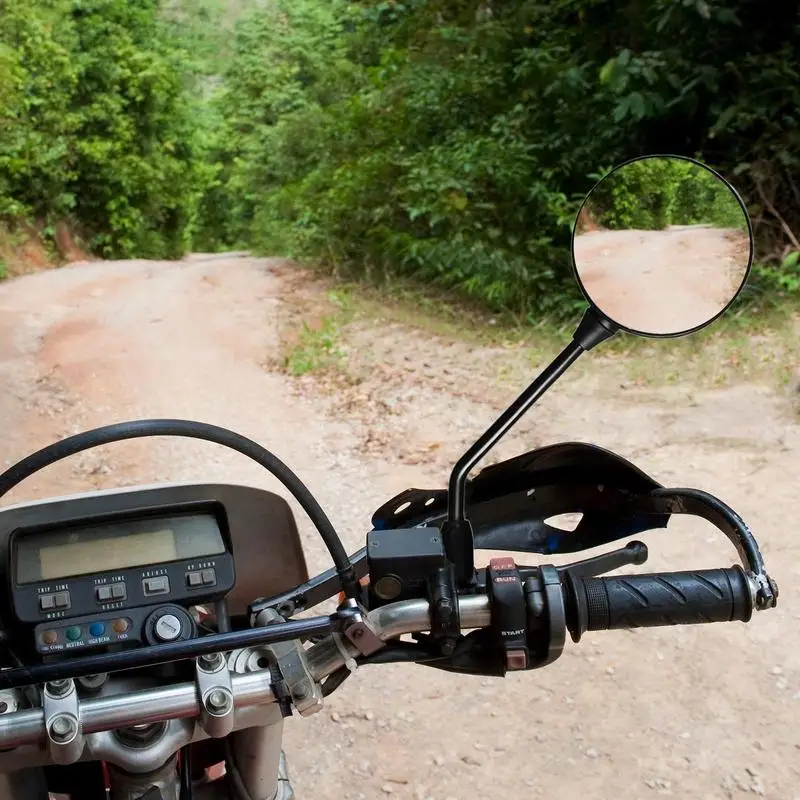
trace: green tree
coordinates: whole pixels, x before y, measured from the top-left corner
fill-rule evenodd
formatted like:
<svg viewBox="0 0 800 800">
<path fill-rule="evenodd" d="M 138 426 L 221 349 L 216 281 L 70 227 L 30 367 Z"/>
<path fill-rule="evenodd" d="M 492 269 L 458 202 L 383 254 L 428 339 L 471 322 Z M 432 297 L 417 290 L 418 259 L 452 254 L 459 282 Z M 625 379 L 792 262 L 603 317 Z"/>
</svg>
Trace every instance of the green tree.
<svg viewBox="0 0 800 800">
<path fill-rule="evenodd" d="M 183 52 L 176 51 L 159 16 L 158 0 L 129 3 L 124 0 L 5 0 L 0 21 L 0 129 L 4 144 L 0 157 L 0 215 L 10 218 L 33 217 L 47 222 L 68 215 L 90 235 L 92 247 L 107 256 L 172 256 L 181 254 L 188 245 L 207 170 L 202 161 L 195 118 L 183 84 Z"/>
<path fill-rule="evenodd" d="M 361 274 L 403 273 L 446 285 L 519 313 L 569 313 L 579 301 L 569 274 L 569 236 L 574 214 L 600 168 L 644 153 L 665 152 L 704 158 L 740 187 L 753 211 L 761 261 L 775 264 L 758 275 L 781 274 L 777 259 L 790 240 L 772 207 L 788 229 L 800 229 L 800 210 L 792 181 L 797 172 L 799 88 L 795 73 L 800 36 L 797 3 L 780 7 L 778 24 L 753 0 L 712 5 L 702 1 L 562 0 L 553 3 L 421 2 L 327 2 L 275 0 L 240 26 L 224 100 L 226 122 L 214 208 L 228 211 L 225 236 L 269 252 L 284 252 L 322 261 Z M 666 219 L 668 208 L 653 210 Z"/>
</svg>

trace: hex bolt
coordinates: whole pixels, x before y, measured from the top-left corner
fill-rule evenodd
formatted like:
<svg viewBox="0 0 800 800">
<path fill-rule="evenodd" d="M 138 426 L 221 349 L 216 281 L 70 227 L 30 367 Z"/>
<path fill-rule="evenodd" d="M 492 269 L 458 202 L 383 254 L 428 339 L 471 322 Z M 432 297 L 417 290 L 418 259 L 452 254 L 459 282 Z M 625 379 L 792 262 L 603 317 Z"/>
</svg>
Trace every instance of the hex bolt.
<svg viewBox="0 0 800 800">
<path fill-rule="evenodd" d="M 207 671 L 215 671 L 220 666 L 222 659 L 221 653 L 213 653 L 201 655 L 198 659 L 200 668 Z"/>
<path fill-rule="evenodd" d="M 449 598 L 440 598 L 436 605 L 437 611 L 441 618 L 447 620 L 453 615 L 453 606 Z"/>
<path fill-rule="evenodd" d="M 0 692 L 0 715 L 17 711 L 18 707 L 18 701 L 16 693 L 12 691 Z"/>
<path fill-rule="evenodd" d="M 67 679 L 57 679 L 47 683 L 46 688 L 51 695 L 59 697 L 68 693 L 71 686 L 71 681 Z"/>
<path fill-rule="evenodd" d="M 53 741 L 59 743 L 64 743 L 72 739 L 77 731 L 77 722 L 71 715 L 65 714 L 59 714 L 53 718 L 50 724 L 50 736 Z"/>
<path fill-rule="evenodd" d="M 107 673 L 100 673 L 96 674 L 88 675 L 77 678 L 78 683 L 82 689 L 88 692 L 97 692 L 105 683 L 108 677 Z"/>
<path fill-rule="evenodd" d="M 156 739 L 166 730 L 166 722 L 160 723 L 144 723 L 121 729 L 117 729 L 114 733 L 115 737 L 127 747 L 140 748 L 146 747 Z"/>
<path fill-rule="evenodd" d="M 363 637 L 364 636 L 364 632 L 363 628 L 359 627 L 354 630 L 353 630 L 351 635 L 353 639 L 359 639 Z"/>
<path fill-rule="evenodd" d="M 308 697 L 309 693 L 306 687 L 301 685 L 296 688 L 293 693 L 296 700 L 302 701 Z"/>
<path fill-rule="evenodd" d="M 230 695 L 222 689 L 214 689 L 208 694 L 206 701 L 206 706 L 209 712 L 216 714 L 224 714 L 230 709 L 231 703 Z"/>
</svg>

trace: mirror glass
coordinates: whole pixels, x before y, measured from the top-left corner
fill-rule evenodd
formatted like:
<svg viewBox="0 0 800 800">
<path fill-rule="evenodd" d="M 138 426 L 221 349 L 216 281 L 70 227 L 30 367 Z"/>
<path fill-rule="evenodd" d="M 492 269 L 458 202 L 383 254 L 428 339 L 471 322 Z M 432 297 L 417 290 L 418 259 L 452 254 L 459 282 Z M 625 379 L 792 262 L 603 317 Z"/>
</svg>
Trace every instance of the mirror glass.
<svg viewBox="0 0 800 800">
<path fill-rule="evenodd" d="M 733 301 L 746 281 L 752 258 L 752 233 L 746 210 L 735 189 L 714 171 L 696 161 L 681 157 L 660 155 L 641 158 L 620 165 L 599 181 L 584 201 L 577 218 L 572 241 L 573 262 L 580 286 L 588 300 L 613 323 L 630 332 L 647 336 L 677 336 L 697 330 L 715 320 Z"/>
</svg>

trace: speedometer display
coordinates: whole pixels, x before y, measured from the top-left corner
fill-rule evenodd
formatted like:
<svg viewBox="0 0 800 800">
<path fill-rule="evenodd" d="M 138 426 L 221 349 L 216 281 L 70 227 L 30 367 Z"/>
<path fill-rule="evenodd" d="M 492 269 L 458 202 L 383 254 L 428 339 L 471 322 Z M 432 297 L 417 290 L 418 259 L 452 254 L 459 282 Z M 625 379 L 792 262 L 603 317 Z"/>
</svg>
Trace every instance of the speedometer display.
<svg viewBox="0 0 800 800">
<path fill-rule="evenodd" d="M 136 520 L 115 521 L 87 526 L 65 527 L 49 531 L 40 531 L 20 537 L 16 543 L 16 581 L 18 585 L 57 580 L 84 575 L 222 554 L 225 549 L 218 522 L 212 514 L 192 514 Z"/>
<path fill-rule="evenodd" d="M 158 531 L 128 534 L 123 538 L 114 538 L 104 541 L 102 548 L 98 548 L 97 543 L 93 541 L 75 541 L 43 547 L 39 550 L 40 580 L 52 580 L 72 576 L 80 575 L 86 572 L 87 565 L 91 565 L 93 571 L 102 572 L 140 566 L 154 562 L 166 562 L 178 559 L 174 531 L 166 529 Z"/>
</svg>

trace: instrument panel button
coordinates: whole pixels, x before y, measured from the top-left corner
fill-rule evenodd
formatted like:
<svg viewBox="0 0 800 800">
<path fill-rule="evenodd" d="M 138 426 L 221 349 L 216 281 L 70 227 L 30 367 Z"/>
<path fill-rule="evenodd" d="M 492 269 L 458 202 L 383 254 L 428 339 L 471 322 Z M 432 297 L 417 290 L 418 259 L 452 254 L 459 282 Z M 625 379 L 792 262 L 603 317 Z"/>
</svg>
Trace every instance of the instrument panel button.
<svg viewBox="0 0 800 800">
<path fill-rule="evenodd" d="M 143 580 L 143 590 L 145 595 L 149 596 L 169 593 L 170 589 L 169 584 L 169 580 L 167 576 L 158 576 L 160 577 L 147 578 Z"/>
<path fill-rule="evenodd" d="M 124 583 L 116 583 L 111 586 L 111 590 L 113 599 L 117 600 L 121 600 L 126 598 L 126 588 Z"/>
<path fill-rule="evenodd" d="M 105 624 L 101 622 L 97 622 L 93 623 L 89 626 L 89 634 L 93 637 L 97 637 L 102 636 L 105 632 Z"/>
<path fill-rule="evenodd" d="M 52 594 L 48 595 L 40 595 L 39 599 L 40 611 L 46 611 L 51 610 L 55 608 L 55 595 Z"/>
<path fill-rule="evenodd" d="M 57 642 L 58 638 L 58 632 L 54 630 L 47 630 L 42 635 L 42 640 L 43 644 L 47 645 L 51 645 Z"/>
<path fill-rule="evenodd" d="M 71 604 L 70 596 L 70 592 L 59 592 L 54 595 L 54 601 L 55 607 L 60 609 L 65 608 L 69 608 Z"/>
<path fill-rule="evenodd" d="M 190 588 L 194 588 L 202 585 L 203 583 L 202 576 L 201 572 L 195 571 L 186 574 L 186 578 L 187 584 Z"/>
<path fill-rule="evenodd" d="M 97 600 L 100 602 L 109 602 L 112 598 L 112 585 L 104 585 L 97 588 L 96 592 Z"/>
<path fill-rule="evenodd" d="M 127 632 L 130 626 L 127 619 L 122 618 L 115 620 L 112 624 L 112 628 L 115 633 L 120 634 Z"/>
<path fill-rule="evenodd" d="M 215 585 L 216 581 L 215 569 L 203 569 L 202 572 L 202 581 L 203 585 Z"/>
</svg>

